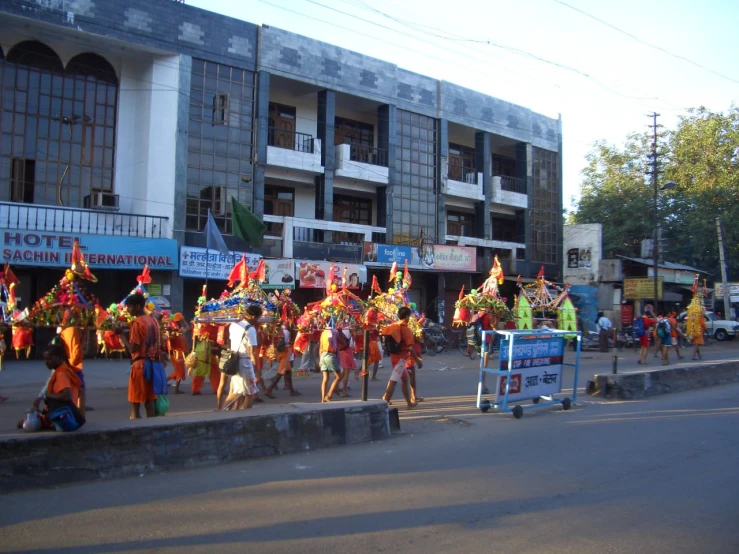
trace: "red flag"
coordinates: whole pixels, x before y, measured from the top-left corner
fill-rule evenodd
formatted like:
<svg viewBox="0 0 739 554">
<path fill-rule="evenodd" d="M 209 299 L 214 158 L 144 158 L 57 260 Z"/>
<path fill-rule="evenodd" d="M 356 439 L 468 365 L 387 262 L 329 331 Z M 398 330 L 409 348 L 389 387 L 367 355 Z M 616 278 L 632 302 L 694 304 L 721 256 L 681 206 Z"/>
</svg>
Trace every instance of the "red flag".
<svg viewBox="0 0 739 554">
<path fill-rule="evenodd" d="M 544 265 L 541 265 L 540 268 L 539 272 L 537 276 L 537 279 L 543 279 L 544 277 Z"/>
<path fill-rule="evenodd" d="M 375 292 L 375 293 L 379 295 L 383 293 L 379 285 L 376 275 L 373 275 L 371 287 L 371 290 Z"/>
<path fill-rule="evenodd" d="M 243 254 L 241 260 L 234 266 L 229 274 L 227 286 L 232 288 L 238 280 L 242 286 L 247 284 L 247 271 L 248 269 L 245 256 Z"/>
<path fill-rule="evenodd" d="M 398 266 L 397 261 L 394 261 L 391 267 L 389 281 L 392 281 L 395 277 L 396 272 L 397 274 Z"/>
<path fill-rule="evenodd" d="M 404 267 L 403 282 L 407 284 L 407 288 L 410 288 L 412 283 L 412 279 L 409 272 L 408 265 L 408 261 L 406 257 Z"/>
<path fill-rule="evenodd" d="M 458 300 L 462 300 L 464 295 L 464 286 L 463 284 L 459 294 L 458 299 Z"/>
<path fill-rule="evenodd" d="M 145 264 L 145 265 L 143 269 L 142 274 L 137 276 L 137 282 L 140 284 L 146 284 L 151 283 L 152 280 L 150 276 L 150 270 L 148 264 Z"/>
<path fill-rule="evenodd" d="M 6 263 L 3 270 L 0 274 L 0 282 L 3 282 L 9 287 L 20 282 L 17 278 L 14 273 L 11 269 L 9 263 Z"/>
</svg>

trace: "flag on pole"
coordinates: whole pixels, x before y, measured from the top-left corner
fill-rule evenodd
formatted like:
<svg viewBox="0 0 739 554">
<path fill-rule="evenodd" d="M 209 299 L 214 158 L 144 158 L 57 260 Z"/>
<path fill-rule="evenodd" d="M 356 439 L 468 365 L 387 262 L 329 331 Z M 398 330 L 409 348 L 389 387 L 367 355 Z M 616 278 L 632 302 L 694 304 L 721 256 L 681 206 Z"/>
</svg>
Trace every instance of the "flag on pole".
<svg viewBox="0 0 739 554">
<path fill-rule="evenodd" d="M 253 246 L 261 246 L 266 229 L 265 224 L 261 221 L 247 208 L 239 203 L 235 197 L 232 197 L 232 222 L 233 234 Z"/>
<path fill-rule="evenodd" d="M 217 226 L 217 225 L 209 209 L 208 214 L 208 219 L 205 227 L 206 243 L 207 250 L 215 250 L 226 256 L 230 256 L 230 252 L 220 231 Z"/>
<path fill-rule="evenodd" d="M 242 255 L 241 260 L 234 266 L 229 274 L 227 286 L 229 287 L 233 287 L 237 281 L 240 282 L 240 286 L 246 286 L 248 283 L 248 268 L 245 255 Z"/>
</svg>

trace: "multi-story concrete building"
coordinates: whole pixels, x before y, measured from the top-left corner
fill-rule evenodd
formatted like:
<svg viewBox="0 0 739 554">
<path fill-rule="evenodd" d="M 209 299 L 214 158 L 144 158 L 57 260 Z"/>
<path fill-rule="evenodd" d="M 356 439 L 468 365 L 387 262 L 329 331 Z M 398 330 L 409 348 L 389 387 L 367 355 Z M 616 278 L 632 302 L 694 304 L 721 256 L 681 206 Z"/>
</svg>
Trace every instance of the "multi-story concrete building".
<svg viewBox="0 0 739 554">
<path fill-rule="evenodd" d="M 272 286 L 295 286 L 300 302 L 320 296 L 322 261 L 348 266 L 352 282 L 367 282 L 375 272 L 386 278 L 390 263 L 407 259 L 415 270 L 411 296 L 421 310 L 451 314 L 450 304 L 462 284 L 477 286 L 497 253 L 507 275 L 532 276 L 545 264 L 548 279 L 561 279 L 562 223 L 561 122 L 478 92 L 410 72 L 395 65 L 272 27 L 255 25 L 167 0 L 6 0 L 0 1 L 0 85 L 2 92 L 0 151 L 0 219 L 3 260 L 12 263 L 22 280 L 21 296 L 31 300 L 59 276 L 48 267 L 63 267 L 72 236 L 79 237 L 104 286 L 97 289 L 106 302 L 130 291 L 144 260 L 154 269 L 155 290 L 186 312 L 199 296 L 205 272 L 203 230 L 210 210 L 232 250 L 269 258 Z M 265 242 L 255 249 L 231 234 L 231 198 L 235 198 L 268 225 Z M 214 254 L 208 264 L 209 279 L 220 279 L 230 262 Z"/>
</svg>

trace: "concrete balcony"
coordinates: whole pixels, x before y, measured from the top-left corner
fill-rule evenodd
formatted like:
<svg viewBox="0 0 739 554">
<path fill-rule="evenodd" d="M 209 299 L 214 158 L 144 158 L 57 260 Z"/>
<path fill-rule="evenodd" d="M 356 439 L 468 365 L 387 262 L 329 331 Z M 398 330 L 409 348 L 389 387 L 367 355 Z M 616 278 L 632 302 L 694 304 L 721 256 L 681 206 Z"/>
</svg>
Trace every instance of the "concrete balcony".
<svg viewBox="0 0 739 554">
<path fill-rule="evenodd" d="M 101 209 L 84 209 L 42 205 L 6 202 L 0 202 L 0 229 L 11 231 L 30 231 L 42 233 L 69 233 L 74 234 L 115 236 L 162 239 L 172 237 L 172 232 L 167 217 L 126 213 Z"/>
<path fill-rule="evenodd" d="M 268 134 L 267 165 L 279 168 L 299 170 L 314 174 L 319 174 L 324 172 L 321 160 L 321 140 L 309 135 L 292 131 L 270 128 Z"/>
<path fill-rule="evenodd" d="M 351 144 L 341 144 L 335 146 L 335 161 L 336 167 L 335 176 L 350 179 L 361 180 L 381 184 L 388 184 L 387 151 L 367 146 Z"/>
<path fill-rule="evenodd" d="M 379 227 L 348 223 L 293 217 L 265 215 L 263 220 L 272 230 L 273 237 L 265 235 L 265 239 L 281 240 L 283 247 L 281 256 L 285 258 L 311 259 L 318 260 L 331 260 L 354 263 L 361 263 L 364 242 L 377 242 L 372 235 L 383 234 L 387 231 L 384 227 Z M 331 241 L 327 240 L 326 235 L 329 231 L 331 235 Z"/>
<path fill-rule="evenodd" d="M 472 169 L 460 166 L 450 164 L 448 167 L 448 177 L 446 191 L 447 195 L 480 201 L 484 200 L 483 178 L 483 174 Z"/>
<path fill-rule="evenodd" d="M 445 239 L 447 243 L 453 242 L 459 246 L 474 246 L 482 248 L 490 248 L 494 249 L 515 251 L 517 249 L 525 249 L 525 244 L 513 242 L 487 239 L 472 237 L 450 235 L 446 235 Z"/>
<path fill-rule="evenodd" d="M 493 203 L 522 208 L 528 208 L 528 198 L 525 181 L 522 179 L 504 176 L 493 176 L 492 181 L 493 194 L 492 201 Z"/>
</svg>

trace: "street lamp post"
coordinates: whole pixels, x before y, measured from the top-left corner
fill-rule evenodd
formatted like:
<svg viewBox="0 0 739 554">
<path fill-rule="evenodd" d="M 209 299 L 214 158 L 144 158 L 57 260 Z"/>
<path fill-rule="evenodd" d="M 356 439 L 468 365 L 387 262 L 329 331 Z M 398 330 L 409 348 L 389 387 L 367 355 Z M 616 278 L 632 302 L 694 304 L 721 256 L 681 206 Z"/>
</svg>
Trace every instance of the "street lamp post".
<svg viewBox="0 0 739 554">
<path fill-rule="evenodd" d="M 653 277 L 654 281 L 653 286 L 655 315 L 658 315 L 659 311 L 657 307 L 658 299 L 658 280 L 659 252 L 658 243 L 660 232 L 659 203 L 659 191 L 672 190 L 678 186 L 676 182 L 672 181 L 665 182 L 661 188 L 657 186 L 656 174 L 653 179 L 654 209 L 654 227 L 653 250 L 653 259 L 654 273 Z"/>
</svg>

